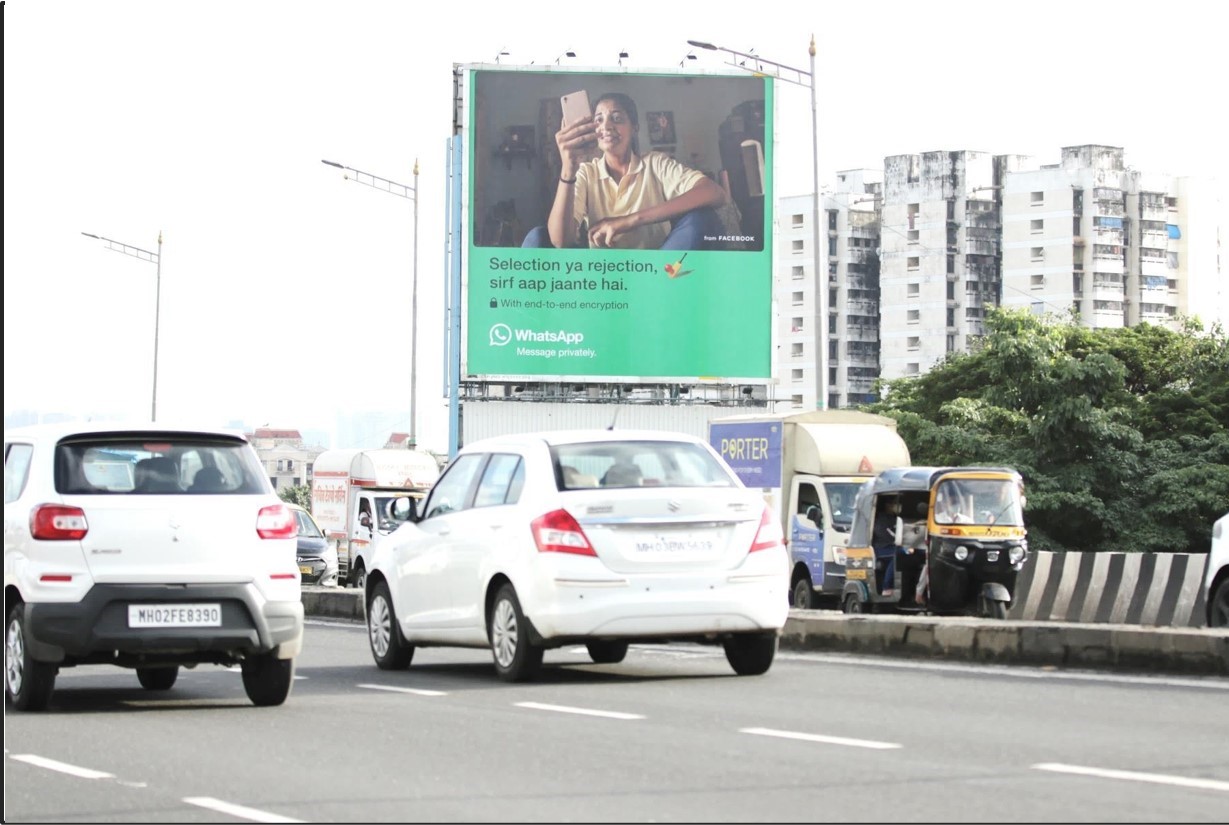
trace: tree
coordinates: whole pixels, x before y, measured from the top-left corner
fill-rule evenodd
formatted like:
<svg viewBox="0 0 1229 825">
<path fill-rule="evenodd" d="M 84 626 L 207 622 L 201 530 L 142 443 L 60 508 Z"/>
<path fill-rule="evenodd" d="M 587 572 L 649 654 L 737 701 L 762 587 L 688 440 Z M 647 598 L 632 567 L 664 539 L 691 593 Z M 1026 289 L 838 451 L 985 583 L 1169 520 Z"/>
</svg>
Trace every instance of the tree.
<svg viewBox="0 0 1229 825">
<path fill-rule="evenodd" d="M 280 489 L 278 492 L 280 498 L 289 503 L 296 504 L 310 511 L 311 507 L 311 490 L 309 486 L 305 485 L 296 485 Z"/>
<path fill-rule="evenodd" d="M 924 375 L 893 380 L 881 385 L 883 399 L 867 409 L 895 418 L 917 465 L 992 464 L 1014 466 L 1026 480 L 1030 544 L 1037 549 L 1205 552 L 1211 525 L 1229 503 L 1229 345 L 1219 326 L 1206 332 L 1195 322 L 1186 321 L 1180 332 L 1145 324 L 1125 329 L 1087 329 L 1070 321 L 999 309 L 986 317 L 987 336 L 973 352 L 953 354 Z"/>
</svg>

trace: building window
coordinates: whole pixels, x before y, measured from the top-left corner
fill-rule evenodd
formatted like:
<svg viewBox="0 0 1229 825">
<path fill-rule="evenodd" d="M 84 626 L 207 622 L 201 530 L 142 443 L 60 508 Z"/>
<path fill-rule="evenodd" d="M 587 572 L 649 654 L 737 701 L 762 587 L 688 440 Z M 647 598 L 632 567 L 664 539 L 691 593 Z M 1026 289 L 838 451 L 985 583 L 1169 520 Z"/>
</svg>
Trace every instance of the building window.
<svg viewBox="0 0 1229 825">
<path fill-rule="evenodd" d="M 1044 219 L 1033 219 L 1031 222 L 1031 232 L 1034 234 L 1040 234 L 1044 232 Z"/>
<path fill-rule="evenodd" d="M 793 240 L 791 246 L 793 253 L 801 253 L 804 249 L 804 240 Z"/>
<path fill-rule="evenodd" d="M 920 310 L 916 309 L 907 310 L 907 322 L 912 324 L 920 322 Z"/>
<path fill-rule="evenodd" d="M 1040 301 L 1033 301 L 1030 305 L 1031 315 L 1038 316 L 1044 315 L 1044 303 Z M 1078 301 L 1073 305 L 1077 313 L 1078 311 Z"/>
<path fill-rule="evenodd" d="M 285 460 L 281 459 L 277 459 L 277 472 L 283 472 L 285 469 Z"/>
<path fill-rule="evenodd" d="M 920 284 L 916 283 L 909 283 L 907 286 L 907 297 L 920 297 Z"/>
<path fill-rule="evenodd" d="M 804 319 L 800 316 L 791 317 L 791 332 L 801 332 L 804 328 Z"/>
<path fill-rule="evenodd" d="M 907 231 L 907 239 L 908 243 L 913 244 L 917 244 L 919 241 L 919 230 L 911 229 Z"/>
<path fill-rule="evenodd" d="M 802 305 L 804 301 L 803 296 L 803 292 L 799 291 L 794 291 L 791 296 L 792 305 L 799 306 L 797 305 Z"/>
<path fill-rule="evenodd" d="M 907 269 L 912 270 L 918 270 L 920 267 L 920 257 L 907 257 Z"/>
<path fill-rule="evenodd" d="M 791 357 L 801 357 L 804 353 L 804 345 L 801 343 L 793 343 L 791 346 Z"/>
<path fill-rule="evenodd" d="M 1035 289 L 1043 287 L 1045 284 L 1045 278 L 1044 274 L 1034 274 L 1030 276 L 1030 286 Z"/>
<path fill-rule="evenodd" d="M 907 363 L 905 373 L 911 376 L 920 375 L 920 365 L 915 362 Z"/>
<path fill-rule="evenodd" d="M 800 394 L 795 394 L 791 395 L 791 404 L 796 408 L 801 408 L 803 404 L 803 396 Z"/>
<path fill-rule="evenodd" d="M 286 467 L 287 471 L 294 471 L 294 459 L 287 459 L 286 463 Z"/>
<path fill-rule="evenodd" d="M 1030 201 L 1032 205 L 1039 205 L 1044 203 L 1044 191 L 1034 191 L 1030 193 Z"/>
<path fill-rule="evenodd" d="M 791 275 L 794 280 L 802 280 L 804 277 L 804 266 L 793 266 L 792 268 Z"/>
<path fill-rule="evenodd" d="M 1030 251 L 1031 260 L 1036 261 L 1043 261 L 1045 256 L 1044 253 L 1045 252 L 1044 247 L 1032 247 Z"/>
<path fill-rule="evenodd" d="M 910 350 L 916 350 L 920 349 L 920 337 L 916 336 L 912 336 L 907 338 L 907 348 Z"/>
<path fill-rule="evenodd" d="M 797 213 L 792 215 L 791 222 L 793 227 L 798 228 L 804 226 L 804 214 Z"/>
<path fill-rule="evenodd" d="M 791 369 L 791 375 L 793 382 L 799 382 L 803 380 L 804 376 L 804 369 Z"/>
</svg>

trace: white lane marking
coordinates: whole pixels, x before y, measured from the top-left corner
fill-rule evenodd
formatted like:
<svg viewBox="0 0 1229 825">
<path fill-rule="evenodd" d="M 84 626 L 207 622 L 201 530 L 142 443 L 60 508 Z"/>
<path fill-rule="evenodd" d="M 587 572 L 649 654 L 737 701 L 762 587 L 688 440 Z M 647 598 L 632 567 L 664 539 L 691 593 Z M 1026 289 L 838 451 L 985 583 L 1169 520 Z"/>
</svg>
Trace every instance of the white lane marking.
<svg viewBox="0 0 1229 825">
<path fill-rule="evenodd" d="M 822 743 L 882 750 L 903 748 L 901 744 L 871 740 L 865 740 L 789 731 L 785 731 L 763 728 L 745 728 L 738 731 L 742 733 Z"/>
<path fill-rule="evenodd" d="M 592 716 L 623 720 L 632 720 L 645 719 L 643 715 L 611 711 L 606 711 L 532 702 L 522 702 L 513 704 L 518 707 L 548 711 Z"/>
<path fill-rule="evenodd" d="M 359 688 L 404 693 L 425 696 L 447 696 L 447 692 L 425 689 L 419 689 L 399 687 L 366 683 L 356 685 Z"/>
<path fill-rule="evenodd" d="M 1103 778 L 1162 784 L 1216 791 L 1229 792 L 1229 782 L 1225 781 L 1140 772 L 1118 770 L 1052 763 L 1040 763 L 1031 766 L 1033 769 Z"/>
<path fill-rule="evenodd" d="M 190 797 L 182 799 L 186 803 L 229 815 L 258 822 L 273 823 L 296 823 L 305 821 L 283 816 L 256 809 L 225 802 L 211 797 Z"/>
<path fill-rule="evenodd" d="M 86 779 L 101 779 L 114 778 L 114 774 L 80 767 L 31 754 L 18 754 L 11 757 L 12 759 L 59 772 Z"/>
</svg>

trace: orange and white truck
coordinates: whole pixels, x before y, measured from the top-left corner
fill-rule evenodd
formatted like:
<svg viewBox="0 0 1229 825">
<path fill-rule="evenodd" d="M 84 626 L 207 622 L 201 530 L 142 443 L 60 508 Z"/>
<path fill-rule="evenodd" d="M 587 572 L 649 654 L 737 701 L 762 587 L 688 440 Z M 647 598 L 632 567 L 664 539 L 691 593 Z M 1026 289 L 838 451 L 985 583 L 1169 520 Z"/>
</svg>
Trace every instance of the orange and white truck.
<svg viewBox="0 0 1229 825">
<path fill-rule="evenodd" d="M 339 582 L 351 587 L 363 588 L 375 540 L 394 531 L 409 515 L 408 498 L 422 498 L 439 476 L 439 462 L 429 453 L 417 450 L 387 448 L 383 449 L 336 449 L 322 452 L 314 461 L 312 485 L 312 515 L 329 540 L 337 546 L 339 565 Z"/>
</svg>

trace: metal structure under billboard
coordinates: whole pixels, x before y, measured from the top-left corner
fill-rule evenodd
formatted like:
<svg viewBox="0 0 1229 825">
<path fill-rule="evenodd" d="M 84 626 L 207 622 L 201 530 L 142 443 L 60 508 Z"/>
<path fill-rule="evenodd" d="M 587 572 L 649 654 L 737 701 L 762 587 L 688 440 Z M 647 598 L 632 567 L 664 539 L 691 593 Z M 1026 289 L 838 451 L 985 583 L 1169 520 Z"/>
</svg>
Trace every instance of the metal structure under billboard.
<svg viewBox="0 0 1229 825">
<path fill-rule="evenodd" d="M 455 67 L 457 131 L 462 137 L 460 194 L 451 208 L 461 210 L 464 241 L 452 244 L 452 254 L 463 252 L 461 268 L 459 381 L 466 383 L 597 382 L 613 384 L 762 385 L 771 379 L 773 78 L 744 74 L 548 69 L 485 64 Z M 702 179 L 716 183 L 725 195 L 694 224 L 692 212 L 660 225 L 648 239 L 634 240 L 641 219 L 620 222 L 608 247 L 590 247 L 586 231 L 677 197 Z M 568 149 L 573 173 L 567 177 L 556 137 L 563 124 L 563 97 L 574 95 L 605 124 L 589 143 L 577 171 L 579 150 Z M 626 172 L 613 174 L 602 155 L 621 141 L 620 126 L 634 149 Z M 566 226 L 562 244 L 551 243 L 551 232 Z M 558 198 L 562 220 L 547 220 Z"/>
</svg>

